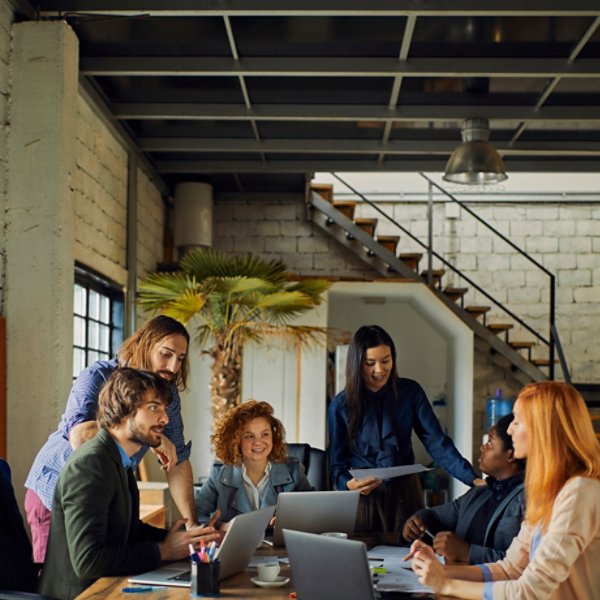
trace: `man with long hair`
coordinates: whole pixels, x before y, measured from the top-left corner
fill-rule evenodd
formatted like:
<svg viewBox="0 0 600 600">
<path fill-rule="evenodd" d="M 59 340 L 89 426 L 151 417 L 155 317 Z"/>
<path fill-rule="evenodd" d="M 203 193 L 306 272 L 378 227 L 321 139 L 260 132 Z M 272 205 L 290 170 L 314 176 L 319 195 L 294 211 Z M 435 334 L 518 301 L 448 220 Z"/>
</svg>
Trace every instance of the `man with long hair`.
<svg viewBox="0 0 600 600">
<path fill-rule="evenodd" d="M 167 409 L 169 421 L 160 437 L 160 445 L 150 449 L 155 453 L 166 472 L 171 494 L 182 516 L 187 519 L 187 526 L 194 527 L 197 523 L 193 492 L 193 476 L 189 459 L 192 442 L 185 443 L 179 391 L 186 388 L 188 373 L 188 353 L 189 334 L 183 325 L 174 319 L 161 315 L 150 320 L 122 344 L 115 359 L 104 361 L 99 361 L 86 368 L 74 383 L 68 399 L 66 408 L 56 431 L 52 433 L 36 457 L 25 484 L 28 489 L 25 498 L 25 509 L 31 530 L 35 562 L 43 563 L 48 537 L 54 490 L 61 471 L 71 453 L 86 441 L 92 439 L 98 431 L 96 415 L 100 390 L 112 374 L 119 368 L 128 367 L 155 372 L 166 381 L 171 392 L 171 401 Z M 137 465 L 150 447 L 143 443 L 132 459 Z"/>
</svg>

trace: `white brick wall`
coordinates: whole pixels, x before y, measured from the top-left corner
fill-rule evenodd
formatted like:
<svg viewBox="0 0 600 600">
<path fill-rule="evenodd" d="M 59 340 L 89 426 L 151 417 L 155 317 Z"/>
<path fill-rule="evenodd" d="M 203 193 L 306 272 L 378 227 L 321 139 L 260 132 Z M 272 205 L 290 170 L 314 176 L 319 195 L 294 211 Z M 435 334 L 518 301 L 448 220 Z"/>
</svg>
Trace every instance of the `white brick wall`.
<svg viewBox="0 0 600 600">
<path fill-rule="evenodd" d="M 573 380 L 588 383 L 600 383 L 600 366 L 597 339 L 600 334 L 600 209 L 590 204 L 531 203 L 497 205 L 473 204 L 469 207 L 556 275 L 557 324 Z M 215 206 L 215 246 L 225 251 L 258 253 L 266 258 L 281 258 L 293 270 L 301 274 L 367 278 L 378 277 L 306 219 L 304 204 L 299 196 L 277 196 L 278 200 L 240 196 L 218 197 Z M 451 251 L 455 256 L 452 261 L 460 269 L 544 336 L 548 336 L 549 277 L 537 269 L 463 210 L 451 228 L 443 202 L 434 206 L 434 246 L 442 254 Z M 426 243 L 427 225 L 427 203 L 380 203 L 379 205 L 398 222 Z M 425 252 L 408 235 L 401 233 L 399 252 Z M 516 324 L 509 337 L 514 340 L 533 340 L 532 335 Z M 491 304 L 481 293 L 470 293 L 464 301 L 468 304 Z M 492 307 L 487 321 L 510 322 L 497 307 Z M 356 217 L 379 217 L 370 207 L 359 204 Z M 377 234 L 397 234 L 394 227 L 380 219 Z M 533 356 L 547 357 L 547 347 L 540 345 L 534 349 Z M 453 285 L 462 285 L 460 279 L 447 277 Z M 419 269 L 425 269 L 426 261 L 424 256 Z"/>
<path fill-rule="evenodd" d="M 10 29 L 13 19 L 12 11 L 5 1 L 1 0 L 0 5 L 0 314 L 4 313 L 4 295 L 3 291 L 5 274 L 5 243 L 6 237 L 4 233 L 5 225 L 5 219 L 7 180 L 6 158 L 7 154 L 7 138 L 9 127 L 7 116 L 7 106 L 10 98 L 9 91 L 9 65 L 11 58 L 11 38 Z"/>
<path fill-rule="evenodd" d="M 137 179 L 138 209 L 138 260 L 137 269 L 138 279 L 143 279 L 150 273 L 156 271 L 157 263 L 163 261 L 163 238 L 165 213 L 163 200 L 159 190 L 142 170 L 138 169 Z"/>
</svg>

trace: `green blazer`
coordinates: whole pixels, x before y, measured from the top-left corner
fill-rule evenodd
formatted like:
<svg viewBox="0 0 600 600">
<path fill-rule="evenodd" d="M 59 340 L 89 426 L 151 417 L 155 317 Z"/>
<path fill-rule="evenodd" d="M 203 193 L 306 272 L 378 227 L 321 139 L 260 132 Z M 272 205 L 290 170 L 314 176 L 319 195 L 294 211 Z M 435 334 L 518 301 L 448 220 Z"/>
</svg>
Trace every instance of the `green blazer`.
<svg viewBox="0 0 600 600">
<path fill-rule="evenodd" d="M 101 429 L 95 438 L 87 442 L 71 455 L 61 474 L 55 491 L 48 548 L 40 582 L 40 592 L 64 600 L 74 598 L 101 577 L 140 573 L 155 568 L 160 562 L 160 554 L 157 542 L 163 540 L 168 531 L 143 524 L 139 519 L 139 492 L 132 473 L 124 469 L 116 442 L 106 430 Z"/>
</svg>

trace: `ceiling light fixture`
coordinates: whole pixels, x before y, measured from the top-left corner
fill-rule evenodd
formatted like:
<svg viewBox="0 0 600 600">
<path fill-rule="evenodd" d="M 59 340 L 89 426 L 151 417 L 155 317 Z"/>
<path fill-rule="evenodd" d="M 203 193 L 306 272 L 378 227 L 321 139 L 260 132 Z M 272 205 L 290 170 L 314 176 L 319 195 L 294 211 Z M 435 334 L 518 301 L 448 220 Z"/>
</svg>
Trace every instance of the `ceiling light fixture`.
<svg viewBox="0 0 600 600">
<path fill-rule="evenodd" d="M 503 162 L 501 157 L 489 141 L 490 130 L 488 119 L 466 119 L 463 124 L 462 135 L 463 142 L 453 152 L 447 162 L 443 179 L 451 183 L 471 185 L 492 184 L 498 183 L 507 179 Z"/>
</svg>

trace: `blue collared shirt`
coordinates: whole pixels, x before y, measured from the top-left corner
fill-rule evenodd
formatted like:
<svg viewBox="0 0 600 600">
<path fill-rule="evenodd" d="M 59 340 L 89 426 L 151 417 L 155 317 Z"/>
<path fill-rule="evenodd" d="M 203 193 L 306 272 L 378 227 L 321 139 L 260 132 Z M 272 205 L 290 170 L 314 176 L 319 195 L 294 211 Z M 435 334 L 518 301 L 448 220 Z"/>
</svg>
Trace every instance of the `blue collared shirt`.
<svg viewBox="0 0 600 600">
<path fill-rule="evenodd" d="M 345 391 L 340 392 L 333 400 L 328 410 L 329 445 L 329 456 L 331 479 L 335 489 L 344 490 L 351 477 L 348 470 L 352 468 L 372 468 L 414 464 L 415 459 L 411 439 L 413 429 L 433 459 L 449 473 L 467 485 L 471 485 L 478 476 L 471 465 L 459 452 L 450 438 L 446 435 L 437 419 L 422 387 L 416 381 L 398 377 L 396 386 L 398 395 L 394 396 L 390 381 L 382 390 L 375 393 L 366 391 L 362 418 L 357 434 L 350 445 L 348 437 L 348 416 Z"/>
<path fill-rule="evenodd" d="M 73 427 L 79 423 L 95 420 L 100 391 L 110 376 L 119 366 L 116 358 L 109 361 L 99 361 L 86 368 L 75 381 L 68 398 L 66 408 L 56 431 L 51 434 L 44 445 L 37 454 L 25 484 L 37 494 L 47 508 L 51 511 L 54 492 L 60 473 L 73 450 L 69 442 L 69 435 Z M 185 443 L 181 410 L 181 402 L 177 387 L 173 385 L 171 402 L 167 408 L 169 422 L 164 430 L 164 434 L 176 447 L 178 463 L 188 460 L 191 452 L 191 441 Z M 148 449 L 146 445 L 130 458 L 138 465 Z"/>
</svg>

